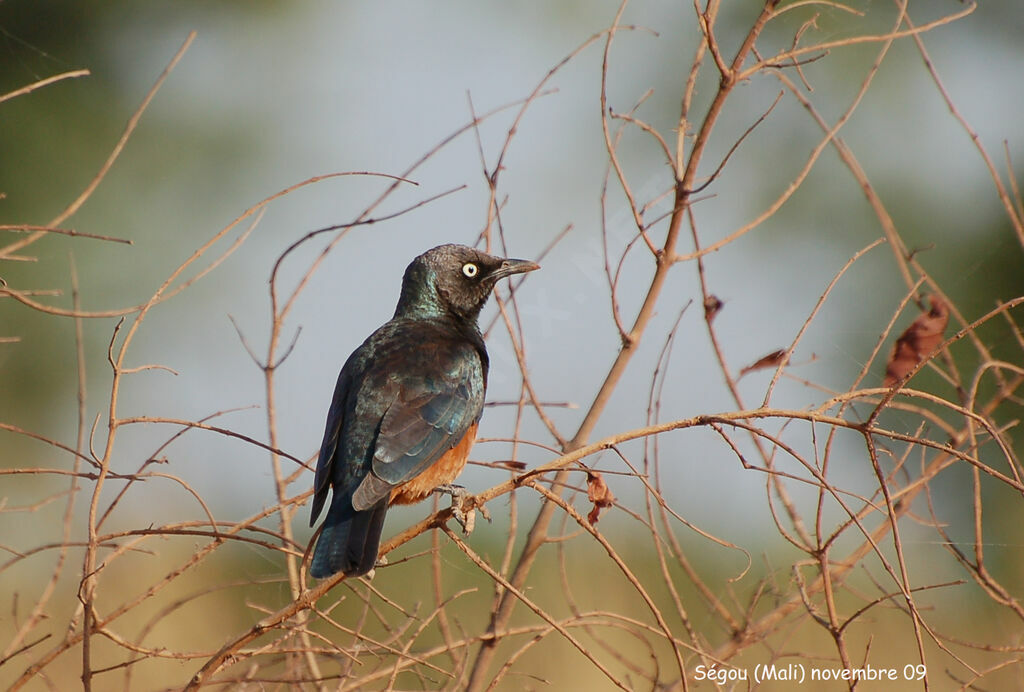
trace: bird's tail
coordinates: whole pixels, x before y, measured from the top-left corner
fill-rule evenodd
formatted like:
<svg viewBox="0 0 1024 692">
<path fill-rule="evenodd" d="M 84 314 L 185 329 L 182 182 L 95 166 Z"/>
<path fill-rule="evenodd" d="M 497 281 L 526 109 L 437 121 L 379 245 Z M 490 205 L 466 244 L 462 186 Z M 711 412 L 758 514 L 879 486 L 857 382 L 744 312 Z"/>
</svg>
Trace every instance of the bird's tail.
<svg viewBox="0 0 1024 692">
<path fill-rule="evenodd" d="M 353 508 L 349 494 L 335 492 L 313 555 L 310 572 L 311 576 L 318 579 L 327 577 L 340 571 L 351 577 L 364 575 L 374 568 L 377 558 L 381 534 L 388 504 L 388 497 L 383 498 L 367 510 L 357 511 Z"/>
</svg>

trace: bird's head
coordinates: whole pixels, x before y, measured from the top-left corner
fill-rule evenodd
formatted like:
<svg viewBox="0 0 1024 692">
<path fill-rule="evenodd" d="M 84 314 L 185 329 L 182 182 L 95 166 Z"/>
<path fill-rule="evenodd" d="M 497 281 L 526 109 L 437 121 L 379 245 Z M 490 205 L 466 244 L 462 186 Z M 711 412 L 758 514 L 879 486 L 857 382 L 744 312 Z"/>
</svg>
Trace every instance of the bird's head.
<svg viewBox="0 0 1024 692">
<path fill-rule="evenodd" d="M 538 269 L 539 265 L 531 261 L 496 257 L 468 246 L 449 244 L 433 248 L 414 259 L 407 268 L 404 275 L 401 294 L 395 316 L 418 317 L 439 316 L 449 314 L 465 320 L 475 320 L 488 299 L 497 281 L 508 276 Z"/>
</svg>

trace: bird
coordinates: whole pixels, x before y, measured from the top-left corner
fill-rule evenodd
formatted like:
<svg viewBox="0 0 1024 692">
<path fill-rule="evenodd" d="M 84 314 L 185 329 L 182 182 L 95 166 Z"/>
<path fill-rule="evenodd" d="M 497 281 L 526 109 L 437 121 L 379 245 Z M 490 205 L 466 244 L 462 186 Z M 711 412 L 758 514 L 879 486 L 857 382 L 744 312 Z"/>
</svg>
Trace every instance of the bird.
<svg viewBox="0 0 1024 692">
<path fill-rule="evenodd" d="M 489 366 L 488 355 L 477 319 L 499 279 L 539 269 L 539 265 L 529 260 L 501 258 L 464 245 L 448 244 L 433 248 L 414 258 L 405 270 L 394 316 L 369 336 L 346 360 L 336 382 L 315 472 L 310 527 L 316 523 L 331 490 L 332 498 L 311 559 L 310 576 L 320 580 L 342 571 L 349 578 L 368 574 L 377 564 L 381 533 L 389 505 L 418 503 L 437 490 L 454 494 L 459 488 L 450 484 L 465 466 L 483 410 Z"/>
</svg>

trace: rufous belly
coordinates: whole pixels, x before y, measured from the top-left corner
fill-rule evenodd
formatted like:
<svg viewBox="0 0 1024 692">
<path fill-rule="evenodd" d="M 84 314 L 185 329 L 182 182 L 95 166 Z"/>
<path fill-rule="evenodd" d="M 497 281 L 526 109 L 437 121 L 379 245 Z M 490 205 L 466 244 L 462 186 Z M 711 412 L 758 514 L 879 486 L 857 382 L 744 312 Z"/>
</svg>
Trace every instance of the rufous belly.
<svg viewBox="0 0 1024 692">
<path fill-rule="evenodd" d="M 392 490 L 390 504 L 410 504 L 422 501 L 432 493 L 438 486 L 451 483 L 460 473 L 466 464 L 470 450 L 475 440 L 477 429 L 477 424 L 473 424 L 459 443 L 443 455 L 433 464 L 417 476 Z"/>
</svg>

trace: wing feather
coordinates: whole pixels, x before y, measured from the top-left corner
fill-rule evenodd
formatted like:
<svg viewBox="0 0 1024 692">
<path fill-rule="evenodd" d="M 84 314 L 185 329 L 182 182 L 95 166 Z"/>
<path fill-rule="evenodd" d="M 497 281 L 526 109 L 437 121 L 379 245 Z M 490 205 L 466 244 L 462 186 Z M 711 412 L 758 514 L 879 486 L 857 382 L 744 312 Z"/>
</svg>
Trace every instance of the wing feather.
<svg viewBox="0 0 1024 692">
<path fill-rule="evenodd" d="M 417 476 L 462 440 L 471 425 L 479 420 L 484 402 L 484 379 L 482 362 L 475 348 L 467 344 L 433 353 L 439 361 L 434 363 L 431 376 L 418 376 L 413 372 L 404 372 L 399 381 L 399 391 L 382 418 L 375 444 L 371 472 L 362 481 L 353 496 L 353 506 L 357 508 L 371 506 L 395 487 Z"/>
<path fill-rule="evenodd" d="M 314 479 L 314 493 L 309 526 L 313 526 L 323 507 L 327 498 L 341 431 L 344 423 L 350 379 L 350 368 L 344 366 L 339 374 L 328 415 Z"/>
</svg>

